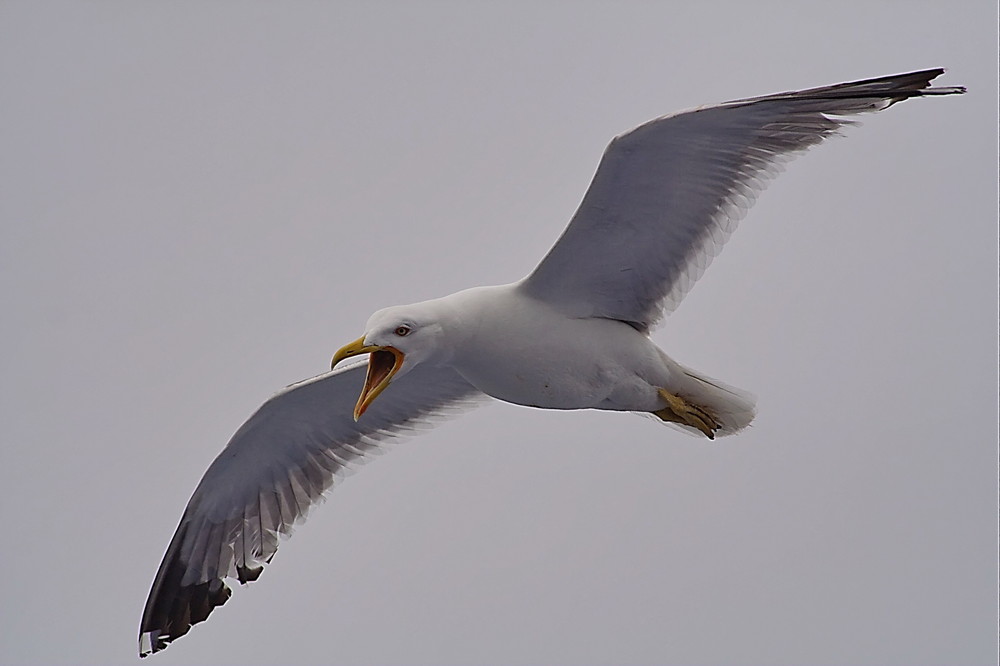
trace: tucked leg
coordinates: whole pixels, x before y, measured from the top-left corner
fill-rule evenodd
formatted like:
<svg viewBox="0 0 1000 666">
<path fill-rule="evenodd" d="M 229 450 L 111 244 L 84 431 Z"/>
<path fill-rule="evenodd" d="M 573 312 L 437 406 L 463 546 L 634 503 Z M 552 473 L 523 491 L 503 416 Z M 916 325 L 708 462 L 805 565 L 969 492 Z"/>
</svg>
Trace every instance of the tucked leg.
<svg viewBox="0 0 1000 666">
<path fill-rule="evenodd" d="M 657 390 L 659 395 L 667 404 L 665 408 L 651 412 L 664 421 L 674 422 L 693 427 L 697 429 L 710 439 L 714 439 L 715 433 L 721 426 L 710 414 L 700 407 L 689 402 L 682 397 L 669 392 L 662 388 Z"/>
</svg>

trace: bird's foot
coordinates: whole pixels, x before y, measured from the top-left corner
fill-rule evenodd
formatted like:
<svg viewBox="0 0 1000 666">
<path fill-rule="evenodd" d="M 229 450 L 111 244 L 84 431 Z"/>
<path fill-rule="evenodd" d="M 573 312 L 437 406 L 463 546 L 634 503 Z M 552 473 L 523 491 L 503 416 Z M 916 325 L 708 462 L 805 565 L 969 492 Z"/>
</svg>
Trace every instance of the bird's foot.
<svg viewBox="0 0 1000 666">
<path fill-rule="evenodd" d="M 665 408 L 651 412 L 664 421 L 680 423 L 697 429 L 710 439 L 715 439 L 715 432 L 722 427 L 706 410 L 689 402 L 684 398 L 660 388 L 657 393 L 666 403 Z"/>
</svg>

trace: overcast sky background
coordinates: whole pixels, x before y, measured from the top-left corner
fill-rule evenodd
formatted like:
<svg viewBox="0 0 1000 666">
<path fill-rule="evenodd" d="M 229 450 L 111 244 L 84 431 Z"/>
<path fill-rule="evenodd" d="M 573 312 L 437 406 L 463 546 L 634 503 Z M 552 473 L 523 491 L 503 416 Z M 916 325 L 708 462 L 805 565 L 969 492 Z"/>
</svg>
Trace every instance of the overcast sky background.
<svg viewBox="0 0 1000 666">
<path fill-rule="evenodd" d="M 654 337 L 675 359 L 758 395 L 760 415 L 749 432 L 709 444 L 628 414 L 543 412 L 496 403 L 401 444 L 345 481 L 281 549 L 264 576 L 149 664 L 399 663 L 982 664 L 996 660 L 997 470 L 997 101 L 995 2 L 692 3 L 60 3 L 0 2 L 0 293 L 3 321 L 0 518 L 6 529 L 0 578 L 0 663 L 135 664 L 137 626 L 153 576 L 192 489 L 236 428 L 276 389 L 325 370 L 335 349 L 358 336 L 372 310 L 526 275 L 564 229 L 611 137 L 657 115 L 706 103 L 936 66 L 949 67 L 940 84 L 969 86 L 968 96 L 901 103 L 797 161 L 767 190 L 711 269 Z"/>
</svg>

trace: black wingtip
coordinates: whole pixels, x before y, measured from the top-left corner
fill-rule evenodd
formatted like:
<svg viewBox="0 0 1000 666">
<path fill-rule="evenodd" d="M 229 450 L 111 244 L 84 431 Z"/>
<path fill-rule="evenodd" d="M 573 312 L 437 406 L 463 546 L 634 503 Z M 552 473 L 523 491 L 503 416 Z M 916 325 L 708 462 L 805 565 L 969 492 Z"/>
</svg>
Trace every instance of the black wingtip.
<svg viewBox="0 0 1000 666">
<path fill-rule="evenodd" d="M 806 101 L 804 100 L 867 99 L 883 100 L 889 106 L 908 99 L 918 97 L 963 94 L 967 91 L 964 86 L 931 87 L 931 82 L 946 71 L 944 68 L 934 68 L 853 81 L 814 88 L 785 92 L 733 101 L 724 104 L 735 107 L 760 102 L 778 102 L 787 100 Z"/>
<path fill-rule="evenodd" d="M 916 96 L 941 95 L 964 94 L 968 90 L 963 86 L 953 86 L 931 87 L 931 82 L 946 72 L 945 68 L 938 67 L 932 69 L 883 77 L 874 81 L 886 80 L 890 82 L 895 81 L 899 87 Z"/>
<path fill-rule="evenodd" d="M 223 581 L 218 579 L 196 585 L 181 588 L 174 594 L 168 597 L 158 596 L 149 615 L 144 615 L 140 629 L 139 646 L 139 656 L 144 657 L 164 649 L 173 641 L 189 632 L 192 626 L 205 620 L 215 608 L 224 604 L 231 597 L 232 591 Z"/>
<path fill-rule="evenodd" d="M 140 627 L 139 648 L 139 656 L 144 657 L 164 649 L 173 641 L 189 632 L 192 626 L 205 620 L 215 608 L 224 604 L 231 597 L 232 591 L 222 580 L 217 579 L 205 583 L 179 588 L 172 594 L 162 594 L 151 600 L 150 610 L 144 616 Z"/>
<path fill-rule="evenodd" d="M 207 619 L 211 611 L 227 602 L 233 592 L 220 577 L 202 583 L 182 585 L 184 574 L 188 567 L 180 558 L 179 545 L 183 540 L 188 527 L 182 523 L 167 551 L 149 595 L 140 624 L 139 643 L 139 656 L 144 657 L 164 649 L 174 640 L 188 633 L 192 626 Z M 248 581 L 260 576 L 260 570 L 245 568 L 242 573 Z"/>
</svg>

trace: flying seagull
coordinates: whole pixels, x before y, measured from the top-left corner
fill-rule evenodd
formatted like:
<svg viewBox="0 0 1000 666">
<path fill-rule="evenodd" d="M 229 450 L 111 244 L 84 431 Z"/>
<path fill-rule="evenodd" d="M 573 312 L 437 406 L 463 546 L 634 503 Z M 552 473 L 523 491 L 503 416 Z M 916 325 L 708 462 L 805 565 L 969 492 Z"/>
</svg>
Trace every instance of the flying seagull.
<svg viewBox="0 0 1000 666">
<path fill-rule="evenodd" d="M 267 401 L 241 426 L 204 475 L 187 506 L 153 582 L 140 625 L 139 656 L 163 650 L 231 597 L 226 577 L 244 584 L 257 579 L 276 553 L 278 543 L 341 474 L 383 442 L 487 397 L 544 409 L 598 409 L 642 413 L 709 440 L 747 427 L 755 414 L 753 397 L 675 362 L 649 339 L 650 330 L 677 305 L 720 249 L 757 196 L 788 160 L 852 124 L 846 116 L 879 111 L 908 98 L 965 93 L 964 87 L 929 87 L 944 69 L 933 69 L 734 101 L 657 118 L 615 138 L 606 149 L 593 180 L 569 226 L 531 275 L 511 284 L 473 288 L 438 299 L 380 310 L 369 318 L 363 335 L 335 353 L 330 372 L 288 387 Z M 339 366 L 344 359 L 365 355 L 368 361 Z"/>
</svg>

